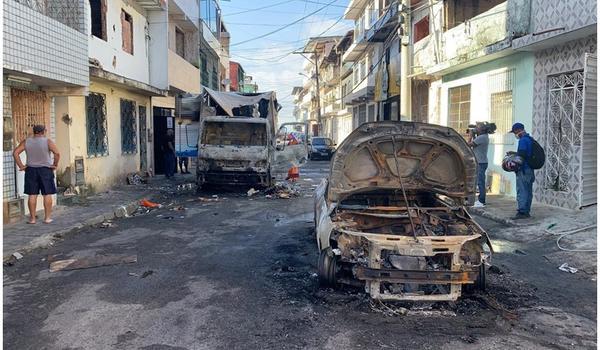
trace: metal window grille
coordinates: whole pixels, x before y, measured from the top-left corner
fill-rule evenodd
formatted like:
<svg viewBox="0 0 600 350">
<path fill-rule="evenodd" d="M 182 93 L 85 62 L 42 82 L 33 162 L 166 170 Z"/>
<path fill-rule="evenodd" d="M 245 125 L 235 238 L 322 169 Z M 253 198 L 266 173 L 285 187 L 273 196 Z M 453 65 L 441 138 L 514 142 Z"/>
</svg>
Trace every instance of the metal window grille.
<svg viewBox="0 0 600 350">
<path fill-rule="evenodd" d="M 136 105 L 134 101 L 122 99 L 120 101 L 121 125 L 121 146 L 122 152 L 127 154 L 136 153 L 137 149 L 136 144 L 137 135 L 136 128 Z"/>
<path fill-rule="evenodd" d="M 50 111 L 49 100 L 45 92 L 24 90 L 11 88 L 11 105 L 14 124 L 14 140 L 18 143 L 26 139 L 32 132 L 33 125 L 45 125 L 47 130 L 50 131 Z"/>
<path fill-rule="evenodd" d="M 467 129 L 470 119 L 470 84 L 451 88 L 448 91 L 449 108 L 448 115 L 448 126 L 454 129 L 461 134 Z"/>
<path fill-rule="evenodd" d="M 87 153 L 89 157 L 102 156 L 108 155 L 108 145 L 107 122 L 105 96 L 104 94 L 90 93 L 86 98 L 86 120 L 87 142 Z"/>
<path fill-rule="evenodd" d="M 583 92 L 584 79 L 583 71 L 575 71 L 569 73 L 561 74 L 547 77 L 548 98 L 546 138 L 547 142 L 546 149 L 547 162 L 544 168 L 545 174 L 544 179 L 546 188 L 566 192 L 574 190 L 574 185 L 570 183 L 577 171 L 571 162 L 577 157 L 581 145 Z"/>
<path fill-rule="evenodd" d="M 514 122 L 513 88 L 514 84 L 515 68 L 488 75 L 488 88 L 490 92 L 490 121 L 496 124 L 498 130 L 509 130 Z M 514 144 L 514 136 L 501 132 L 491 135 L 491 142 L 497 144 Z"/>
<path fill-rule="evenodd" d="M 367 106 L 363 104 L 364 105 L 360 105 L 358 109 L 358 125 L 362 125 L 363 123 L 367 122 Z"/>
<path fill-rule="evenodd" d="M 85 10 L 81 0 L 63 0 L 59 1 L 37 0 L 15 0 L 16 2 L 28 7 L 37 12 L 56 20 L 69 27 L 83 33 L 85 32 L 84 10 Z"/>
<path fill-rule="evenodd" d="M 16 190 L 16 184 L 15 167 L 14 160 L 12 156 L 12 152 L 3 152 L 3 179 L 2 183 L 3 189 L 3 199 L 9 199 L 16 198 L 17 195 Z"/>
<path fill-rule="evenodd" d="M 218 74 L 217 70 L 213 64 L 211 79 L 212 77 L 211 81 L 212 89 L 217 90 L 219 90 L 219 83 Z"/>
</svg>

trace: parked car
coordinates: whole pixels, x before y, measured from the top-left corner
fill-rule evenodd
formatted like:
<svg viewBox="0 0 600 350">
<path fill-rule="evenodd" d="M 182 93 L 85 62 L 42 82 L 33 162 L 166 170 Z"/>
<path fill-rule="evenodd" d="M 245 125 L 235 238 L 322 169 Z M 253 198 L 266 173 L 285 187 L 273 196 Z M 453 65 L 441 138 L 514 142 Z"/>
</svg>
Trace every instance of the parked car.
<svg viewBox="0 0 600 350">
<path fill-rule="evenodd" d="M 319 249 L 318 274 L 321 285 L 335 287 L 341 283 L 362 284 L 372 298 L 381 300 L 426 301 L 456 300 L 461 295 L 462 287 L 468 285 L 483 289 L 485 285 L 485 262 L 491 257 L 492 247 L 486 232 L 472 219 L 465 207 L 474 201 L 477 161 L 464 138 L 451 128 L 431 124 L 387 121 L 363 124 L 349 135 L 339 147 L 332 160 L 329 177 L 321 182 L 315 193 L 315 219 L 317 243 Z"/>
<path fill-rule="evenodd" d="M 309 157 L 311 159 L 317 159 L 317 158 L 330 160 L 335 152 L 336 146 L 333 141 L 329 138 L 325 137 L 313 137 L 310 142 Z"/>
</svg>

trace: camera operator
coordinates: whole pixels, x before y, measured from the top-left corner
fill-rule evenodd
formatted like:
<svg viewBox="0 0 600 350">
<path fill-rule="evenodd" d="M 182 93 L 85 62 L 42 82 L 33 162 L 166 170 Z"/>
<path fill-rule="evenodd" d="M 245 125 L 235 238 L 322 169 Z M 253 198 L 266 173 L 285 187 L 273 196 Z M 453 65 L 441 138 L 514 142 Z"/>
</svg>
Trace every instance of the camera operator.
<svg viewBox="0 0 600 350">
<path fill-rule="evenodd" d="M 477 177 L 477 184 L 479 193 L 478 200 L 474 203 L 474 207 L 484 207 L 486 202 L 486 171 L 488 167 L 488 161 L 487 156 L 489 141 L 489 131 L 486 125 L 482 123 L 477 123 L 476 127 L 469 134 L 468 144 L 472 147 L 478 164 Z"/>
</svg>

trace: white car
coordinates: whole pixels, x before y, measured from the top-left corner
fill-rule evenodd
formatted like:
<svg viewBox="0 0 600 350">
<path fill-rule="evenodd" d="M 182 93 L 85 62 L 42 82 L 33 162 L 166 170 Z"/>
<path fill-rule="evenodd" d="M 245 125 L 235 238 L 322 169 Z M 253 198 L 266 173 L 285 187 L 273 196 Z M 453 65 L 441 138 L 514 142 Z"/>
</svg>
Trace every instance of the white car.
<svg viewBox="0 0 600 350">
<path fill-rule="evenodd" d="M 338 148 L 331 163 L 329 178 L 322 181 L 315 193 L 315 219 L 317 242 L 320 253 L 318 268 L 319 281 L 322 285 L 333 287 L 343 283 L 362 284 L 373 299 L 385 300 L 432 301 L 455 300 L 460 296 L 463 285 L 485 288 L 485 262 L 490 258 L 492 247 L 486 233 L 471 217 L 465 207 L 474 200 L 477 164 L 472 151 L 462 136 L 450 128 L 431 124 L 386 121 L 374 123 L 365 123 L 351 133 Z"/>
</svg>

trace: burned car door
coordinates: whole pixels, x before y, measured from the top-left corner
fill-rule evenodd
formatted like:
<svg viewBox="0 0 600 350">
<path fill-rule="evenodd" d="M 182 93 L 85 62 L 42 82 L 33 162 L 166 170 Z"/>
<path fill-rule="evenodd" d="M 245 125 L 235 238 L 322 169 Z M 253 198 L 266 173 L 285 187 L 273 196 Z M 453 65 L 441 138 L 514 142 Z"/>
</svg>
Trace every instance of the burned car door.
<svg viewBox="0 0 600 350">
<path fill-rule="evenodd" d="M 306 163 L 308 156 L 308 148 L 307 139 L 308 123 L 283 123 L 280 127 L 276 135 L 275 141 L 274 164 L 273 162 L 274 173 L 281 173 L 286 172 L 292 167 L 299 167 Z"/>
</svg>

